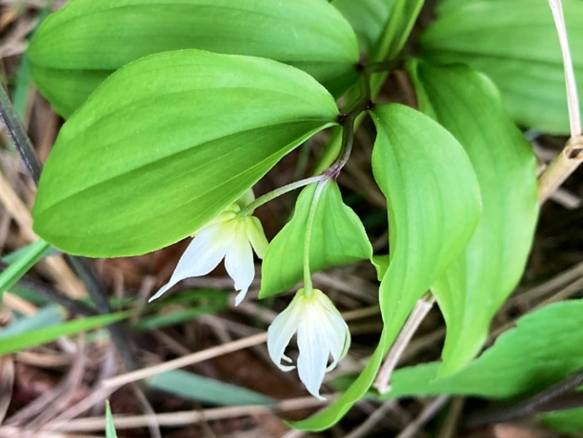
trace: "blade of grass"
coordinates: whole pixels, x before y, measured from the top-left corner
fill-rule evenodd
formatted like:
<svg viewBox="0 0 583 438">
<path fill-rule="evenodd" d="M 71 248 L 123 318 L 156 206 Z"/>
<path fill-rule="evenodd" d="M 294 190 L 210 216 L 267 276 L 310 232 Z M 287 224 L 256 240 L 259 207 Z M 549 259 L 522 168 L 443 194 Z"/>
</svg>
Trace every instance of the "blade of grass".
<svg viewBox="0 0 583 438">
<path fill-rule="evenodd" d="M 186 399 L 227 406 L 238 405 L 266 405 L 273 404 L 275 401 L 271 398 L 251 390 L 198 375 L 179 370 L 174 370 L 163 373 L 154 376 L 149 382 L 150 387 L 179 396 Z"/>
<path fill-rule="evenodd" d="M 7 337 L 0 340 L 0 356 L 51 342 L 63 336 L 69 336 L 111 324 L 129 317 L 134 312 L 130 311 L 125 311 L 112 314 L 102 315 L 80 319 L 49 327 L 35 330 Z"/>
<path fill-rule="evenodd" d="M 26 106 L 30 93 L 32 81 L 30 71 L 30 64 L 27 56 L 22 56 L 19 64 L 14 91 L 14 98 L 13 96 L 15 110 L 19 117 L 23 120 L 25 119 Z M 29 36 L 31 38 L 36 32 L 38 28 L 49 14 L 53 1 L 47 1 L 38 16 L 38 21 L 34 29 Z"/>
<path fill-rule="evenodd" d="M 51 249 L 51 245 L 42 240 L 38 240 L 25 248 L 19 253 L 19 257 L 10 264 L 0 275 L 0 300 L 1 300 L 3 292 L 9 289 L 17 283 L 31 267 L 48 254 Z"/>
<path fill-rule="evenodd" d="M 105 430 L 106 434 L 106 438 L 117 438 L 117 434 L 115 428 L 114 422 L 113 421 L 113 417 L 110 406 L 109 400 L 106 400 L 106 417 L 105 415 L 106 422 L 106 426 Z"/>
<path fill-rule="evenodd" d="M 175 310 L 159 313 L 149 316 L 140 318 L 132 328 L 139 330 L 148 330 L 161 328 L 182 323 L 186 321 L 190 321 L 202 316 L 209 314 L 215 314 L 227 308 L 228 306 L 228 294 L 221 291 L 223 293 L 217 293 L 213 296 L 203 297 L 198 297 L 194 294 L 186 299 L 169 303 L 165 301 L 160 302 L 165 305 L 157 308 L 163 308 L 171 306 L 173 304 L 177 304 L 181 307 L 176 306 Z M 186 304 L 185 308 L 179 305 Z"/>
<path fill-rule="evenodd" d="M 20 258 L 29 251 L 31 247 L 39 242 L 34 242 L 29 244 L 25 246 L 7 254 L 3 256 L 0 260 L 8 264 L 11 264 Z M 44 255 L 46 257 L 60 253 L 59 250 L 51 246 Z"/>
<path fill-rule="evenodd" d="M 24 317 L 18 319 L 4 328 L 0 333 L 0 340 L 14 336 L 28 333 L 35 330 L 43 329 L 63 323 L 65 316 L 65 312 L 60 307 L 53 305 L 48 305 L 40 310 L 32 316 Z"/>
</svg>

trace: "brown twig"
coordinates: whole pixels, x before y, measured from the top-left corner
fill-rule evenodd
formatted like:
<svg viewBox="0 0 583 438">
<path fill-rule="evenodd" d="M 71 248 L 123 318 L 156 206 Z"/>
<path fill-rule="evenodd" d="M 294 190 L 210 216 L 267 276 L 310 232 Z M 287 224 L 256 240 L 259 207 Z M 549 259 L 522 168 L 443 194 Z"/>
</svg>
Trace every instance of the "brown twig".
<svg viewBox="0 0 583 438">
<path fill-rule="evenodd" d="M 570 403 L 566 406 L 570 408 L 583 406 L 583 395 L 573 394 L 574 391 L 583 384 L 583 369 L 581 369 L 561 381 L 542 391 L 521 401 L 476 412 L 469 415 L 464 425 L 469 428 L 473 428 L 504 421 L 517 419 L 539 413 L 548 412 L 556 410 L 564 409 L 565 401 L 569 399 Z"/>
<path fill-rule="evenodd" d="M 417 418 L 406 427 L 396 438 L 412 438 L 416 436 L 421 428 L 442 409 L 443 406 L 448 402 L 449 398 L 448 396 L 440 396 L 432 401 L 420 414 Z"/>
<path fill-rule="evenodd" d="M 381 394 L 387 393 L 390 389 L 390 378 L 400 359 L 406 348 L 419 326 L 433 306 L 435 299 L 431 294 L 428 294 L 418 301 L 386 357 L 373 386 L 378 389 Z"/>
</svg>

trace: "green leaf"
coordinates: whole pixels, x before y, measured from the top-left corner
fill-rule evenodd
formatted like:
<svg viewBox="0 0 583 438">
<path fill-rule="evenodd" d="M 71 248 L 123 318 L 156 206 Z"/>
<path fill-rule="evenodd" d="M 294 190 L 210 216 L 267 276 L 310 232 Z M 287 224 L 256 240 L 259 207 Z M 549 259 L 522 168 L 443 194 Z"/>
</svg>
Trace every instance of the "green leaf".
<svg viewBox="0 0 583 438">
<path fill-rule="evenodd" d="M 370 58 L 370 62 L 379 62 L 388 61 L 396 59 L 408 39 L 419 14 L 424 4 L 425 0 L 392 0 L 394 4 L 391 9 L 388 20 L 384 26 L 381 34 L 371 51 Z"/>
<path fill-rule="evenodd" d="M 14 108 L 21 120 L 25 119 L 27 107 L 32 89 L 32 81 L 30 69 L 30 61 L 25 55 L 20 59 L 17 72 L 13 97 Z M 32 33 L 34 35 L 40 25 L 46 18 L 49 15 L 53 0 L 44 3 L 40 12 L 36 17 L 37 23 Z M 8 146 L 12 146 L 11 142 Z"/>
<path fill-rule="evenodd" d="M 377 42 L 381 35 L 395 5 L 398 0 L 361 0 L 357 2 L 353 0 L 336 0 L 331 2 L 333 6 L 337 8 L 352 26 L 357 36 L 361 52 L 368 53 Z"/>
<path fill-rule="evenodd" d="M 341 193 L 335 181 L 327 180 L 324 184 L 315 212 L 310 239 L 310 264 L 311 272 L 316 272 L 333 266 L 349 264 L 361 260 L 366 260 L 372 258 L 372 248 L 360 219 L 351 208 L 343 203 Z M 303 278 L 304 247 L 308 216 L 318 184 L 313 184 L 303 189 L 297 201 L 294 215 L 290 222 L 282 229 L 269 245 L 262 266 L 262 281 L 259 296 L 263 298 L 289 290 Z"/>
<path fill-rule="evenodd" d="M 41 329 L 62 323 L 65 318 L 65 311 L 60 306 L 52 305 L 48 305 L 38 310 L 35 314 L 17 319 L 17 320 L 4 327 L 0 333 L 0 339 L 2 339 L 20 334 L 24 334 L 37 329 Z"/>
<path fill-rule="evenodd" d="M 7 254 L 2 256 L 0 260 L 5 263 L 11 264 L 17 261 L 22 257 L 29 253 L 34 246 L 39 245 L 41 240 L 34 242 L 25 246 L 15 250 Z M 53 255 L 59 254 L 61 253 L 57 248 L 51 247 L 45 252 L 45 257 Z"/>
<path fill-rule="evenodd" d="M 521 278 L 531 247 L 538 214 L 536 168 L 536 159 L 531 146 L 520 131 L 514 125 L 501 104 L 497 91 L 486 78 L 466 66 L 437 67 L 425 62 L 412 62 L 409 66 L 417 92 L 421 110 L 433 116 L 435 120 L 450 131 L 463 146 L 471 161 L 479 182 L 482 201 L 482 217 L 466 250 L 434 284 L 432 288 L 447 323 L 447 334 L 443 355 L 443 374 L 451 373 L 461 368 L 479 352 L 486 338 L 491 320 Z"/>
<path fill-rule="evenodd" d="M 570 409 L 551 413 L 543 416 L 542 419 L 547 426 L 559 431 L 566 433 L 583 433 L 583 407 L 578 409 Z"/>
<path fill-rule="evenodd" d="M 80 106 L 97 86 L 113 72 L 128 63 L 150 54 L 181 49 L 199 49 L 228 54 L 248 55 L 273 59 L 296 66 L 311 74 L 335 93 L 341 93 L 356 80 L 356 66 L 359 56 L 356 36 L 348 23 L 334 7 L 322 0 L 247 0 L 243 2 L 236 0 L 172 0 L 161 2 L 157 0 L 73 0 L 45 21 L 26 52 L 32 63 L 32 74 L 39 88 L 61 115 L 68 117 Z"/>
<path fill-rule="evenodd" d="M 73 335 L 117 322 L 130 316 L 133 312 L 128 311 L 110 314 L 84 318 L 56 325 L 49 326 L 18 334 L 13 335 L 0 339 L 0 356 L 51 342 L 61 337 Z"/>
<path fill-rule="evenodd" d="M 548 2 L 525 0 L 472 0 L 464 1 L 442 1 L 437 11 L 438 19 L 427 28 L 420 40 L 425 58 L 442 63 L 465 63 L 488 75 L 500 89 L 506 107 L 515 121 L 522 125 L 551 133 L 569 133 L 569 123 L 562 58 L 557 34 Z M 579 26 L 583 19 L 583 3 L 579 0 L 563 0 L 570 47 L 579 84 L 579 89 L 583 89 L 583 27 Z"/>
<path fill-rule="evenodd" d="M 373 255 L 372 262 L 375 267 L 377 274 L 377 279 L 381 282 L 389 266 L 390 260 L 390 255 L 386 254 L 381 255 Z"/>
<path fill-rule="evenodd" d="M 109 400 L 106 400 L 106 411 L 105 415 L 106 423 L 106 438 L 117 438 L 117 435 L 112 414 L 110 405 Z"/>
<path fill-rule="evenodd" d="M 86 103 L 63 127 L 44 169 L 33 213 L 36 232 L 46 240 L 69 253 L 104 257 L 136 255 L 161 248 L 188 236 L 237 199 L 255 183 L 282 157 L 316 132 L 335 123 L 338 111 L 332 96 L 310 76 L 295 68 L 268 59 L 218 54 L 195 50 L 159 53 L 143 58 L 121 69 L 105 81 Z"/>
<path fill-rule="evenodd" d="M 221 290 L 203 290 L 180 294 L 175 294 L 165 299 L 157 300 L 147 306 L 147 310 L 156 310 L 165 309 L 165 311 L 157 311 L 149 316 L 143 316 L 132 326 L 136 330 L 151 330 L 178 324 L 193 320 L 208 314 L 214 314 L 226 309 L 229 307 L 229 293 Z"/>
<path fill-rule="evenodd" d="M 198 375 L 179 370 L 174 370 L 156 375 L 149 380 L 150 387 L 176 395 L 186 399 L 227 406 L 242 405 L 266 405 L 273 404 L 275 400 L 251 390 Z"/>
<path fill-rule="evenodd" d="M 498 338 L 494 345 L 462 370 L 454 374 L 436 379 L 439 368 L 439 363 L 428 364 L 397 370 L 392 377 L 392 389 L 382 399 L 414 395 L 469 395 L 503 399 L 527 396 L 542 390 L 559 381 L 583 367 L 583 357 L 580 353 L 580 347 L 583 342 L 583 300 L 572 300 L 547 306 L 520 319 L 516 328 L 505 333 Z"/>
<path fill-rule="evenodd" d="M 468 157 L 454 137 L 430 118 L 405 106 L 394 104 L 376 107 L 372 115 L 378 132 L 372 158 L 374 177 L 388 200 L 390 263 L 380 286 L 380 301 L 384 327 L 379 344 L 365 369 L 347 391 L 330 407 L 309 419 L 293 424 L 300 429 L 319 430 L 329 427 L 338 421 L 369 389 L 385 355 L 417 301 L 429 288 L 433 282 L 463 250 L 471 236 L 480 214 L 479 188 Z"/>
<path fill-rule="evenodd" d="M 0 275 L 0 300 L 2 296 L 2 293 L 8 290 L 18 282 L 36 263 L 47 255 L 52 249 L 50 244 L 42 240 L 38 240 L 24 249 L 19 253 L 19 257 L 10 264 Z"/>
</svg>

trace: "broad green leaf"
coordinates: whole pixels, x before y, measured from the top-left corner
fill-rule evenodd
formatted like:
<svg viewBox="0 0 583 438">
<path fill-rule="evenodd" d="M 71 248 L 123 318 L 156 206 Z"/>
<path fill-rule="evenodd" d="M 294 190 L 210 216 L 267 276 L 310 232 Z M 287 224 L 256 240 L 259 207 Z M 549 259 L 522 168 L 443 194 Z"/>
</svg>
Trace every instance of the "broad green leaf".
<svg viewBox="0 0 583 438">
<path fill-rule="evenodd" d="M 156 375 L 147 381 L 150 387 L 176 395 L 186 399 L 227 406 L 240 405 L 266 405 L 273 404 L 274 400 L 266 396 L 251 390 L 205 377 L 179 370 L 174 370 Z"/>
<path fill-rule="evenodd" d="M 106 400 L 106 411 L 105 415 L 106 423 L 106 438 L 117 438 L 117 434 L 116 431 L 113 417 L 110 406 L 109 400 Z"/>
<path fill-rule="evenodd" d="M 22 278 L 34 265 L 51 251 L 51 245 L 41 239 L 23 249 L 19 254 L 18 258 L 11 263 L 0 275 L 0 301 L 4 291 L 8 290 Z"/>
<path fill-rule="evenodd" d="M 437 379 L 439 364 L 435 363 L 400 369 L 393 374 L 391 391 L 384 398 L 389 398 L 413 395 L 470 395 L 501 399 L 521 397 L 541 391 L 583 367 L 583 358 L 580 347 L 583 342 L 583 300 L 571 300 L 547 306 L 520 319 L 516 328 L 505 333 L 498 338 L 493 346 L 459 372 Z"/>
<path fill-rule="evenodd" d="M 377 135 L 372 158 L 374 177 L 388 201 L 390 262 L 380 286 L 380 301 L 384 327 L 379 344 L 365 369 L 347 391 L 329 408 L 309 419 L 293 424 L 298 428 L 308 430 L 321 430 L 335 424 L 369 389 L 385 355 L 417 301 L 424 295 L 434 281 L 463 250 L 471 236 L 480 214 L 479 188 L 468 157 L 454 137 L 430 118 L 405 106 L 394 104 L 377 107 L 372 114 L 377 130 Z"/>
<path fill-rule="evenodd" d="M 335 181 L 327 180 L 324 184 L 317 205 L 310 237 L 310 269 L 314 272 L 334 266 L 347 264 L 362 260 L 369 260 L 372 256 L 372 248 L 360 219 L 352 209 L 343 203 L 341 193 Z M 309 213 L 318 184 L 313 184 L 303 189 L 298 198 L 293 218 L 278 234 L 269 245 L 262 266 L 262 281 L 259 296 L 263 298 L 289 290 L 303 278 L 304 247 Z"/>
<path fill-rule="evenodd" d="M 515 121 L 522 125 L 551 133 L 569 133 L 569 124 L 562 58 L 557 34 L 548 1 L 514 0 L 485 0 L 447 1 L 442 2 L 437 10 L 438 18 L 427 29 L 421 37 L 422 53 L 424 58 L 441 63 L 464 63 L 487 74 L 500 89 L 506 107 Z M 579 0 L 563 0 L 571 51 L 580 89 L 583 89 L 583 28 L 580 24 L 583 20 L 583 3 Z"/>
<path fill-rule="evenodd" d="M 73 0 L 45 21 L 32 41 L 27 53 L 32 62 L 32 74 L 39 88 L 61 115 L 69 117 L 104 79 L 125 64 L 151 54 L 182 49 L 201 49 L 219 53 L 263 57 L 294 65 L 311 74 L 335 93 L 340 93 L 355 81 L 359 56 L 356 36 L 348 23 L 334 7 L 322 0 L 212 0 L 172 0 L 161 2 L 157 0 Z"/>
<path fill-rule="evenodd" d="M 264 175 L 278 160 L 316 132 L 335 123 L 338 113 L 333 97 L 309 75 L 297 69 L 271 60 L 241 56 L 215 54 L 197 50 L 186 50 L 152 55 L 128 65 L 107 79 L 91 97 L 63 127 L 43 172 L 33 213 L 36 234 L 67 252 L 92 256 L 119 256 L 136 255 L 161 248 L 188 236 L 237 199 Z"/>
<path fill-rule="evenodd" d="M 368 53 L 380 38 L 397 0 L 360 0 L 357 2 L 353 0 L 333 0 L 332 5 L 338 9 L 351 25 L 357 36 L 361 52 Z"/>
<path fill-rule="evenodd" d="M 447 333 L 443 356 L 443 375 L 460 369 L 479 352 L 486 337 L 493 316 L 517 284 L 523 273 L 533 239 L 538 212 L 535 156 L 531 146 L 504 110 L 497 91 L 486 78 L 466 66 L 442 68 L 424 62 L 412 62 L 409 66 L 418 95 L 420 108 L 449 130 L 463 146 L 471 161 L 479 182 L 482 201 L 482 214 L 474 235 L 465 251 L 433 285 L 433 290 L 447 323 Z"/>
<path fill-rule="evenodd" d="M 129 311 L 121 312 L 85 318 L 37 329 L 23 333 L 13 335 L 0 339 L 0 356 L 51 342 L 63 336 L 69 336 L 111 324 L 126 318 L 133 313 Z"/>
</svg>

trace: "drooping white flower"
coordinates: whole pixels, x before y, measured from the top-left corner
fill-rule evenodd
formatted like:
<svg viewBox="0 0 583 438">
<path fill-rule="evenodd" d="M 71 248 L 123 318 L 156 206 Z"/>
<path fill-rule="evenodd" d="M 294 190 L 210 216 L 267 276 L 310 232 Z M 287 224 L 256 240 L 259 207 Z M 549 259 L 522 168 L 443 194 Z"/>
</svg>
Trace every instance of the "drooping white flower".
<svg viewBox="0 0 583 438">
<path fill-rule="evenodd" d="M 161 288 L 149 301 L 155 300 L 180 281 L 187 278 L 203 276 L 211 272 L 224 259 L 227 273 L 234 281 L 235 290 L 240 291 L 235 300 L 236 305 L 240 304 L 246 295 L 255 275 L 253 256 L 253 249 L 259 258 L 263 258 L 268 245 L 261 223 L 256 217 L 248 215 L 240 216 L 241 207 L 246 205 L 254 199 L 251 190 L 239 200 L 195 232 L 193 239 L 180 259 L 168 283 Z"/>
<path fill-rule="evenodd" d="M 282 371 L 290 371 L 296 367 L 284 364 L 282 360 L 291 363 L 291 359 L 285 355 L 285 350 L 296 331 L 299 351 L 297 365 L 299 377 L 311 394 L 320 399 L 325 399 L 318 393 L 326 372 L 332 370 L 347 353 L 350 343 L 350 333 L 347 325 L 339 312 L 329 298 L 321 291 L 317 289 L 312 289 L 310 294 L 303 289 L 299 289 L 289 306 L 275 318 L 268 330 L 268 337 L 267 346 L 271 358 Z M 331 355 L 333 362 L 327 364 Z"/>
</svg>

